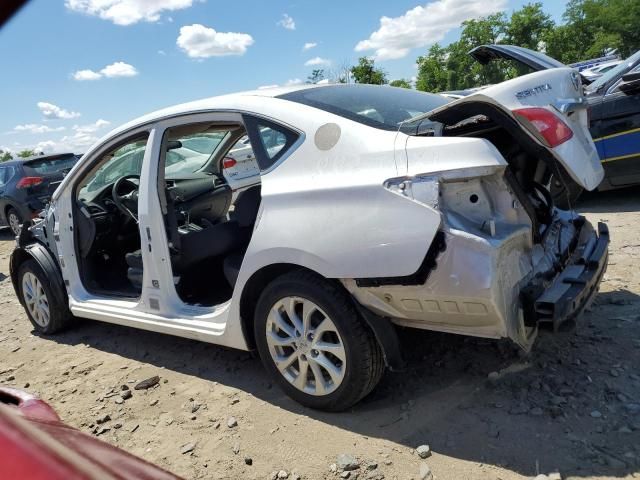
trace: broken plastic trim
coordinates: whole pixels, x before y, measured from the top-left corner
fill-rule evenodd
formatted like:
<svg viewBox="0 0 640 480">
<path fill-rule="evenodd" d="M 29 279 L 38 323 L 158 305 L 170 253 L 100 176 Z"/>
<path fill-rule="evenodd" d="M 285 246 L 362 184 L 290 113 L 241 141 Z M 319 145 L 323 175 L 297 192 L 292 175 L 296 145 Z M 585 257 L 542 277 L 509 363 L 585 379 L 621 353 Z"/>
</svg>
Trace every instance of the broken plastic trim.
<svg viewBox="0 0 640 480">
<path fill-rule="evenodd" d="M 548 285 L 540 278 L 535 279 L 521 291 L 520 297 L 523 305 L 525 325 L 532 327 L 539 324 L 548 323 L 553 326 L 554 332 L 558 330 L 561 324 L 577 316 L 585 307 L 596 293 L 600 281 L 606 270 L 608 259 L 609 231 L 607 225 L 601 222 L 598 225 L 598 235 L 590 227 L 588 232 L 579 231 L 575 238 L 583 237 L 581 244 L 587 249 L 592 238 L 596 242 L 589 253 L 583 251 L 581 256 L 573 260 L 571 266 L 583 265 L 582 272 L 576 276 L 570 277 L 560 274 Z M 572 245 L 569 250 L 574 251 L 578 246 Z M 566 284 L 571 286 L 566 290 Z M 564 271 L 568 269 L 565 265 Z"/>
<path fill-rule="evenodd" d="M 435 236 L 420 266 L 416 272 L 410 275 L 395 277 L 382 277 L 360 278 L 355 279 L 356 283 L 358 287 L 377 287 L 389 285 L 400 285 L 404 286 L 415 285 L 423 285 L 428 278 L 431 271 L 437 267 L 437 258 L 440 253 L 446 251 L 446 246 L 445 235 L 443 231 L 438 231 Z"/>
</svg>

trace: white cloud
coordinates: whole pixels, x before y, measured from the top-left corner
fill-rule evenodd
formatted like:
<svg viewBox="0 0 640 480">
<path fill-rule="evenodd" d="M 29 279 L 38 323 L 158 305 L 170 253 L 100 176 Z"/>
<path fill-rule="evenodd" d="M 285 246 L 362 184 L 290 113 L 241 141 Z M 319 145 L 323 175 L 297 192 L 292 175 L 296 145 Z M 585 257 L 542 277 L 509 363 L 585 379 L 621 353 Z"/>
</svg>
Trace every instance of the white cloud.
<svg viewBox="0 0 640 480">
<path fill-rule="evenodd" d="M 304 66 L 327 66 L 331 64 L 330 60 L 319 57 L 315 57 L 305 62 Z"/>
<path fill-rule="evenodd" d="M 26 149 L 32 149 L 37 152 L 53 153 L 62 152 L 71 152 L 82 153 L 99 140 L 100 134 L 96 133 L 112 124 L 108 121 L 99 118 L 96 122 L 84 125 L 75 125 L 72 127 L 73 133 L 62 137 L 58 140 L 50 139 L 36 142 L 38 143 L 24 144 L 15 141 L 13 148 L 4 148 L 5 151 L 9 150 L 15 152 Z M 48 133 L 58 131 L 64 129 L 63 127 L 52 129 L 35 131 L 29 133 Z"/>
<path fill-rule="evenodd" d="M 299 85 L 304 83 L 303 80 L 302 80 L 298 78 L 293 78 L 295 79 L 289 79 L 285 84 L 285 86 L 290 86 Z"/>
<path fill-rule="evenodd" d="M 286 29 L 290 30 L 294 30 L 296 29 L 296 25 L 294 19 L 290 16 L 288 14 L 284 13 L 282 18 L 278 23 L 277 21 L 277 25 L 281 26 Z"/>
<path fill-rule="evenodd" d="M 43 133 L 47 133 L 66 130 L 64 126 L 53 128 L 47 125 L 39 124 L 25 124 L 23 125 L 18 125 L 14 127 L 14 132 L 25 132 L 35 134 Z"/>
<path fill-rule="evenodd" d="M 138 75 L 137 69 L 133 66 L 124 62 L 119 61 L 109 65 L 108 65 L 99 72 L 103 75 L 108 78 L 123 77 L 132 77 Z"/>
<path fill-rule="evenodd" d="M 463 21 L 484 16 L 505 9 L 507 5 L 507 0 L 437 0 L 422 6 L 418 6 L 408 11 L 403 15 L 395 18 L 381 17 L 379 29 L 372 33 L 368 39 L 359 41 L 354 50 L 358 52 L 375 50 L 375 58 L 379 60 L 398 59 L 406 56 L 412 48 L 424 47 L 442 40 L 449 30 L 459 27 Z"/>
<path fill-rule="evenodd" d="M 101 79 L 103 76 L 108 78 L 125 77 L 131 77 L 135 76 L 139 73 L 135 67 L 124 62 L 119 61 L 106 66 L 98 72 L 88 69 L 76 71 L 73 75 L 73 78 L 78 81 L 91 81 Z"/>
<path fill-rule="evenodd" d="M 49 153 L 63 151 L 63 150 L 59 148 L 56 142 L 50 140 L 38 142 L 34 148 L 33 147 L 34 152 L 39 153 L 43 152 L 44 153 Z"/>
<path fill-rule="evenodd" d="M 303 51 L 306 51 L 315 48 L 318 44 L 315 42 L 306 42 L 303 47 Z"/>
<path fill-rule="evenodd" d="M 73 74 L 73 78 L 78 81 L 90 81 L 99 79 L 103 76 L 99 73 L 89 69 L 86 69 L 77 71 Z"/>
<path fill-rule="evenodd" d="M 195 24 L 181 27 L 179 35 L 176 42 L 179 47 L 186 52 L 189 57 L 194 58 L 206 58 L 219 56 L 242 55 L 246 52 L 247 48 L 252 45 L 254 41 L 251 35 L 245 33 L 223 32 L 218 32 L 212 28 L 199 24 Z"/>
<path fill-rule="evenodd" d="M 160 55 L 165 56 L 166 54 L 167 53 L 163 50 L 159 50 L 156 52 Z"/>
<path fill-rule="evenodd" d="M 71 128 L 76 132 L 84 134 L 89 133 L 94 133 L 99 130 L 111 124 L 110 122 L 102 119 L 99 119 L 94 123 L 86 125 L 75 125 Z"/>
<path fill-rule="evenodd" d="M 279 87 L 279 85 L 277 84 L 272 84 L 270 85 L 264 85 L 257 87 L 258 90 L 262 90 L 267 89 Z"/>
<path fill-rule="evenodd" d="M 53 104 L 46 102 L 38 102 L 37 105 L 46 119 L 70 119 L 79 117 L 81 113 L 69 111 Z"/>
<path fill-rule="evenodd" d="M 129 25 L 137 23 L 141 21 L 151 22 L 155 22 L 159 21 L 163 11 L 173 11 L 187 8 L 192 6 L 195 0 L 65 0 L 65 6 L 69 9 L 78 12 L 108 20 L 118 25 Z"/>
</svg>

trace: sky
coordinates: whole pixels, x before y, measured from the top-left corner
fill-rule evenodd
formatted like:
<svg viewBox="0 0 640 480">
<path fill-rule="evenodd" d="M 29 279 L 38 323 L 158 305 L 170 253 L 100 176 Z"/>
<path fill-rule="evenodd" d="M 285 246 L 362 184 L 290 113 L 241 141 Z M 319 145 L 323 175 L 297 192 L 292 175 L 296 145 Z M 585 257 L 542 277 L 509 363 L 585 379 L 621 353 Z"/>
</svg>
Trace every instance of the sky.
<svg viewBox="0 0 640 480">
<path fill-rule="evenodd" d="M 273 85 L 303 83 L 314 68 L 338 72 L 341 66 L 355 64 L 360 56 L 371 56 L 388 74 L 389 79 L 412 78 L 416 75 L 415 59 L 436 42 L 446 45 L 458 38 L 462 21 L 500 11 L 510 12 L 528 2 L 524 0 L 328 0 L 319 1 L 245 0 L 226 2 L 215 0 L 32 0 L 0 29 L 0 149 L 16 152 L 28 148 L 46 152 L 72 151 L 81 154 L 112 128 L 157 109 L 201 98 Z M 544 9 L 559 23 L 566 1 L 544 0 Z"/>
</svg>

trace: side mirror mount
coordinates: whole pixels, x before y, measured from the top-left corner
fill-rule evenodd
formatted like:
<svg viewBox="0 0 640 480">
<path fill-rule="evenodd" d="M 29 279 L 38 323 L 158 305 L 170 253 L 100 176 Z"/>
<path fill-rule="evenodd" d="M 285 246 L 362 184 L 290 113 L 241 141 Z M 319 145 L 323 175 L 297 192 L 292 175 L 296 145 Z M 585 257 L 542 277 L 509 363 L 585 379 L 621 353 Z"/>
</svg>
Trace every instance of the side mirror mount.
<svg viewBox="0 0 640 480">
<path fill-rule="evenodd" d="M 628 73 L 622 76 L 622 81 L 619 87 L 620 91 L 624 92 L 626 94 L 631 94 L 640 92 L 640 72 L 635 72 L 633 73 Z"/>
</svg>

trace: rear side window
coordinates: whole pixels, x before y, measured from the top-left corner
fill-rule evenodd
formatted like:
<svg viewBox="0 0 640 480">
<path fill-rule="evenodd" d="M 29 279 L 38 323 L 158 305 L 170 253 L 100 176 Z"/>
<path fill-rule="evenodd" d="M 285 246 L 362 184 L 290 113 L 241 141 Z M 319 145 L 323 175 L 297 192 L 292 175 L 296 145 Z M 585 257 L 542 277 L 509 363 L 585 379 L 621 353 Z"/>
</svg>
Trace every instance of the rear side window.
<svg viewBox="0 0 640 480">
<path fill-rule="evenodd" d="M 277 162 L 291 148 L 298 138 L 299 134 L 287 128 L 269 121 L 249 116 L 244 116 L 244 120 L 252 149 L 261 170 L 267 170 Z"/>
<path fill-rule="evenodd" d="M 13 176 L 14 172 L 14 168 L 10 166 L 6 166 L 4 167 L 0 167 L 0 186 L 4 186 L 5 185 L 10 181 Z"/>
<path fill-rule="evenodd" d="M 334 86 L 310 88 L 296 91 L 279 96 L 278 98 L 292 101 L 320 109 L 372 127 L 387 130 L 398 130 L 399 124 L 411 118 L 430 111 L 451 101 L 443 96 L 413 90 L 384 86 L 362 85 L 332 85 Z"/>
<path fill-rule="evenodd" d="M 24 164 L 24 168 L 27 175 L 43 175 L 57 173 L 62 171 L 69 170 L 74 166 L 77 161 L 77 157 L 72 154 L 67 156 L 38 159 L 32 160 Z"/>
</svg>

